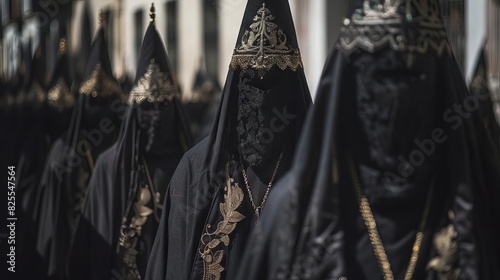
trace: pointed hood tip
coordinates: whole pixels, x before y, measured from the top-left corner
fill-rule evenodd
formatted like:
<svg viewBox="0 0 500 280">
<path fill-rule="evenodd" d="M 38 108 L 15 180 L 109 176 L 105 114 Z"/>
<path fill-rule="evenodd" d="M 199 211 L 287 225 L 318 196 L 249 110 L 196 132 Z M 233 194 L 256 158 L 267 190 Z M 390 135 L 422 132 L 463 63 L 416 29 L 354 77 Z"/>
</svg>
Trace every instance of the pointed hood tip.
<svg viewBox="0 0 500 280">
<path fill-rule="evenodd" d="M 173 100 L 173 98 L 180 97 L 180 91 L 173 74 L 171 70 L 169 59 L 163 42 L 155 26 L 153 20 L 149 25 L 144 36 L 139 56 L 136 76 L 134 81 L 134 85 L 129 98 L 129 104 L 140 104 L 145 101 L 152 102 L 162 102 L 166 100 Z"/>
<path fill-rule="evenodd" d="M 160 35 L 157 30 L 154 22 L 150 22 L 144 36 L 139 56 L 138 62 L 137 73 L 135 79 L 136 83 L 144 74 L 149 65 L 154 62 L 159 65 L 161 71 L 167 73 L 172 74 L 169 60 L 166 49 Z"/>
<path fill-rule="evenodd" d="M 90 95 L 93 97 L 108 97 L 120 94 L 121 90 L 118 82 L 113 74 L 109 56 L 105 34 L 105 27 L 101 24 L 96 34 L 91 46 L 89 58 L 87 62 L 84 81 L 80 86 L 79 91 L 81 94 Z"/>
</svg>

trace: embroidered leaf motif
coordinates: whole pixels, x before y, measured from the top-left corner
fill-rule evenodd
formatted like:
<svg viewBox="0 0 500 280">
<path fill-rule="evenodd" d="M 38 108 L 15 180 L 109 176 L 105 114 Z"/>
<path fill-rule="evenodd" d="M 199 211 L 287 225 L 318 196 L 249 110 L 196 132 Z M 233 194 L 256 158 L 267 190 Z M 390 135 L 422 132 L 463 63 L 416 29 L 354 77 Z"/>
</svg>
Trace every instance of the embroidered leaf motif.
<svg viewBox="0 0 500 280">
<path fill-rule="evenodd" d="M 236 224 L 234 223 L 227 223 L 229 224 L 225 224 L 221 227 L 220 234 L 229 234 L 236 228 Z"/>
<path fill-rule="evenodd" d="M 216 247 L 216 246 L 220 244 L 221 241 L 219 239 L 215 239 L 211 241 L 207 244 L 208 249 L 209 248 L 212 249 Z"/>
<path fill-rule="evenodd" d="M 229 218 L 229 222 L 236 223 L 244 219 L 245 217 L 244 215 L 236 211 L 232 212 L 232 213 Z"/>
<path fill-rule="evenodd" d="M 219 263 L 221 262 L 224 255 L 223 252 L 223 250 L 221 250 L 217 251 L 214 255 L 214 259 L 213 262 L 215 263 Z"/>
<path fill-rule="evenodd" d="M 226 235 L 222 237 L 221 240 L 225 246 L 228 246 L 230 241 L 230 239 L 228 235 Z"/>
<path fill-rule="evenodd" d="M 225 270 L 221 263 L 224 257 L 224 251 L 230 242 L 230 234 L 235 230 L 237 223 L 243 220 L 245 216 L 237 211 L 236 210 L 242 203 L 244 196 L 242 189 L 236 184 L 232 178 L 229 178 L 229 172 L 227 171 L 228 178 L 226 182 L 224 198 L 224 202 L 220 203 L 219 208 L 223 220 L 218 223 L 214 232 L 211 233 L 207 230 L 211 228 L 211 225 L 207 225 L 205 233 L 201 236 L 201 243 L 205 246 L 199 252 L 202 258 L 204 266 L 204 273 L 203 280 L 217 280 L 221 278 L 221 273 Z M 215 248 L 221 248 L 218 250 L 214 252 Z M 222 243 L 225 247 L 220 247 Z"/>
<path fill-rule="evenodd" d="M 438 255 L 430 260 L 427 265 L 427 269 L 436 271 L 439 280 L 455 280 L 460 279 L 461 273 L 460 269 L 456 267 L 458 246 L 456 241 L 457 233 L 452 222 L 447 227 L 435 234 L 433 243 Z"/>
</svg>

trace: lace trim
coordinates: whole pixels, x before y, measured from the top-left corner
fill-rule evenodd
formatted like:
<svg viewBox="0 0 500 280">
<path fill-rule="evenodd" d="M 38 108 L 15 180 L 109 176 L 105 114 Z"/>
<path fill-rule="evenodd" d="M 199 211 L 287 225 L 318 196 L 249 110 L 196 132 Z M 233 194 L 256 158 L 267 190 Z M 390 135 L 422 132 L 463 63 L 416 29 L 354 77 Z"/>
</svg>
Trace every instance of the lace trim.
<svg viewBox="0 0 500 280">
<path fill-rule="evenodd" d="M 47 98 L 49 105 L 56 108 L 61 109 L 66 109 L 71 108 L 74 104 L 75 100 L 73 95 L 69 87 L 63 78 L 61 77 L 53 87 L 48 91 Z"/>
<path fill-rule="evenodd" d="M 344 20 L 344 25 L 341 29 L 338 45 L 341 48 L 349 55 L 358 50 L 366 51 L 372 53 L 382 48 L 389 47 L 396 51 L 406 51 L 420 53 L 425 53 L 431 50 L 435 51 L 439 57 L 445 52 L 451 53 L 448 43 L 446 30 L 439 16 L 438 3 L 434 0 L 385 0 L 383 4 L 379 1 L 365 0 L 362 9 L 357 9 L 350 18 Z M 405 25 L 412 29 L 418 30 L 418 32 L 411 41 L 408 37 L 408 32 L 402 27 Z"/>
<path fill-rule="evenodd" d="M 261 77 L 274 66 L 278 66 L 282 70 L 289 68 L 294 71 L 303 66 L 299 50 L 287 45 L 287 36 L 279 26 L 271 21 L 275 19 L 270 10 L 264 5 L 258 10 L 253 22 L 245 32 L 242 37 L 241 45 L 235 49 L 231 60 L 230 67 L 234 69 L 245 69 L 252 68 L 256 70 Z"/>
<path fill-rule="evenodd" d="M 83 82 L 80 88 L 80 94 L 90 95 L 93 97 L 109 97 L 120 93 L 121 91 L 117 81 L 114 79 L 107 73 L 103 70 L 101 64 L 96 64 L 94 69 L 86 81 Z"/>
<path fill-rule="evenodd" d="M 160 66 L 153 59 L 148 66 L 146 72 L 138 81 L 131 91 L 128 103 L 131 104 L 140 104 L 145 101 L 152 103 L 156 102 L 171 101 L 180 94 L 178 86 L 173 84 L 169 73 L 161 72 Z"/>
<path fill-rule="evenodd" d="M 227 171 L 227 179 L 225 188 L 224 201 L 219 207 L 223 218 L 223 220 L 217 224 L 216 230 L 210 233 L 212 226 L 207 224 L 205 232 L 201 237 L 201 241 L 204 247 L 202 251 L 199 252 L 203 261 L 204 269 L 203 276 L 203 280 L 221 280 L 221 273 L 226 269 L 220 264 L 224 256 L 224 250 L 230 243 L 230 235 L 235 229 L 238 223 L 246 217 L 236 210 L 241 204 L 244 198 L 244 194 L 242 190 L 234 180 L 235 179 L 229 177 L 229 171 Z"/>
</svg>

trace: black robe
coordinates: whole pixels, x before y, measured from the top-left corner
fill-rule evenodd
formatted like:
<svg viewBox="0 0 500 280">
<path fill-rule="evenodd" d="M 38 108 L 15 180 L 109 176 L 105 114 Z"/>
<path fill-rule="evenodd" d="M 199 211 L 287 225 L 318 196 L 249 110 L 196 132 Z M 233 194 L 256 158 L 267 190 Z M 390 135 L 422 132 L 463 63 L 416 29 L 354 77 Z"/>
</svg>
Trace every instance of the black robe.
<svg viewBox="0 0 500 280">
<path fill-rule="evenodd" d="M 191 136 L 183 108 L 179 100 L 178 86 L 173 90 L 166 87 L 173 85 L 168 58 L 161 40 L 152 22 L 147 29 L 141 50 L 139 65 L 135 83 L 129 97 L 134 98 L 136 89 L 141 94 L 147 93 L 153 100 L 159 92 L 172 91 L 168 101 L 156 102 L 145 100 L 138 104 L 133 102 L 126 110 L 126 118 L 120 132 L 117 142 L 100 157 L 88 186 L 86 200 L 69 258 L 69 271 L 71 279 L 139 279 L 144 276 L 147 264 L 159 223 L 161 200 L 165 195 L 167 187 L 180 159 L 191 146 Z M 152 209 L 152 213 L 146 212 L 140 234 L 135 234 L 136 228 L 132 229 L 129 225 L 140 219 L 138 212 L 147 208 Z M 147 202 L 142 205 L 140 198 L 145 184 L 154 189 L 149 191 Z M 153 64 L 159 72 L 147 72 Z M 149 171 L 151 178 L 151 185 L 148 180 L 145 169 Z M 141 92 L 143 85 L 147 85 L 147 89 Z M 129 235 L 134 230 L 134 236 Z"/>
<path fill-rule="evenodd" d="M 71 279 L 108 279 L 122 275 L 127 275 L 123 261 L 124 249 L 119 246 L 120 230 L 123 217 L 133 216 L 130 203 L 135 200 L 138 190 L 138 184 L 146 179 L 137 171 L 137 164 L 133 158 L 141 156 L 138 152 L 145 144 L 137 144 L 140 131 L 137 122 L 137 108 L 129 108 L 127 115 L 127 120 L 117 143 L 104 153 L 97 162 L 95 171 L 89 183 L 86 202 L 78 227 L 70 258 L 70 273 Z M 191 141 L 188 129 L 180 103 L 176 100 L 167 110 L 175 112 L 169 121 L 171 125 L 162 129 L 157 129 L 155 134 L 176 138 L 169 143 L 161 143 L 160 149 L 153 149 L 145 157 L 152 179 L 153 185 L 163 198 L 172 175 L 180 159 L 189 146 Z M 138 259 L 139 272 L 144 275 L 147 262 L 152 247 L 158 223 L 150 216 L 140 237 L 140 245 Z M 151 133 L 146 130 L 141 133 Z"/>
<path fill-rule="evenodd" d="M 306 113 L 311 103 L 311 99 L 302 67 L 293 68 L 288 65 L 281 69 L 276 66 L 264 73 L 254 69 L 243 70 L 233 65 L 228 73 L 220 104 L 209 135 L 185 154 L 172 178 L 163 205 L 164 209 L 145 279 L 213 279 L 209 277 L 225 279 L 239 267 L 249 234 L 253 228 L 257 219 L 242 177 L 242 168 L 246 168 L 252 196 L 259 206 L 282 151 L 283 156 L 276 175 L 276 180 L 288 169 Z M 256 134 L 253 125 L 257 126 L 257 120 L 243 130 L 237 128 L 240 114 L 250 103 L 259 101 L 249 101 L 244 98 L 261 98 L 265 95 L 263 104 L 259 105 L 258 112 L 264 107 L 274 109 L 276 124 L 275 137 L 271 144 L 274 148 L 258 165 L 249 167 L 243 166 L 239 156 L 245 152 L 240 139 Z M 276 18 L 277 26 L 281 26 L 289 44 L 297 49 L 297 43 L 291 15 L 287 1 L 273 1 L 264 4 Z M 239 37 L 240 42 L 244 33 L 253 21 L 257 12 L 263 5 L 263 1 L 248 1 Z M 286 137 L 277 131 L 286 127 Z"/>
<path fill-rule="evenodd" d="M 108 148 L 116 141 L 121 122 L 119 109 L 120 105 L 121 93 L 118 82 L 113 78 L 107 47 L 104 37 L 104 31 L 102 27 L 97 33 L 92 48 L 86 71 L 86 78 L 78 90 L 76 86 L 71 87 L 74 92 L 79 92 L 77 101 L 72 113 L 69 127 L 66 132 L 55 140 L 50 150 L 45 163 L 42 177 L 37 192 L 36 211 L 38 211 L 37 221 L 38 225 L 36 244 L 37 253 L 44 260 L 37 264 L 36 274 L 51 279 L 65 279 L 67 275 L 67 259 L 85 198 L 86 188 L 98 156 Z M 61 90 L 61 80 L 54 78 L 57 90 Z M 60 100 L 60 105 L 65 105 L 64 100 Z M 63 76 L 68 74 L 63 72 Z"/>
<path fill-rule="evenodd" d="M 336 50 L 327 61 L 320 83 L 315 107 L 308 117 L 291 170 L 278 184 L 269 199 L 269 206 L 263 212 L 260 226 L 255 230 L 236 279 L 381 279 L 381 273 L 360 216 L 349 167 L 350 142 L 357 142 L 348 131 L 358 124 L 352 118 L 352 109 L 348 100 L 356 93 L 351 61 L 342 50 Z M 486 131 L 477 111 L 473 111 L 464 118 L 449 114 L 436 124 L 436 129 L 441 128 L 447 140 L 435 145 L 440 164 L 432 170 L 438 174 L 434 194 L 439 196 L 431 200 L 430 212 L 415 273 L 416 279 L 439 279 L 436 272 L 427 266 L 430 260 L 442 265 L 451 260 L 451 273 L 455 265 L 461 269 L 461 279 L 497 279 L 499 275 L 500 249 L 498 239 L 498 229 L 500 208 L 496 201 L 500 194 L 500 165 L 496 150 Z M 439 97 L 439 115 L 455 104 L 464 104 L 464 100 L 475 98 L 467 90 L 459 69 L 451 54 L 446 52 L 437 63 L 436 93 Z M 414 223 L 415 219 L 409 216 L 399 224 L 397 219 L 402 213 L 411 214 L 407 206 L 415 202 L 400 195 L 399 200 L 402 204 L 390 206 L 389 210 L 394 220 L 381 221 L 387 231 L 381 230 L 382 239 Z M 408 264 L 413 239 L 399 242 L 386 247 L 393 271 L 404 272 Z M 433 248 L 432 238 L 437 236 L 450 237 L 442 248 Z M 453 244 L 457 246 L 457 264 L 446 249 Z M 449 226 L 454 226 L 457 235 L 451 236 L 442 233 L 449 233 Z M 408 253 L 391 257 L 391 253 L 403 249 Z M 377 211 L 385 211 L 380 206 L 372 206 Z M 455 212 L 452 220 L 447 216 L 450 211 Z M 415 237 L 416 228 L 410 236 Z M 420 201 L 420 208 L 426 203 Z"/>
<path fill-rule="evenodd" d="M 19 267 L 26 267 L 31 263 L 41 262 L 36 253 L 36 246 L 35 246 L 37 226 L 36 219 L 38 215 L 36 206 L 36 200 L 37 188 L 42 176 L 44 163 L 51 145 L 52 135 L 49 134 L 48 125 L 49 120 L 47 112 L 46 95 L 46 89 L 43 83 L 43 74 L 44 67 L 39 62 L 40 54 L 38 50 L 32 63 L 31 78 L 24 93 L 23 103 L 24 103 L 23 109 L 24 113 L 22 127 L 27 130 L 26 136 L 19 142 L 22 143 L 18 162 L 16 166 L 17 201 L 19 217 L 17 240 L 18 246 L 19 258 L 18 263 Z M 24 269 L 19 271 L 16 275 L 19 279 L 31 279 L 35 275 L 33 270 Z"/>
</svg>

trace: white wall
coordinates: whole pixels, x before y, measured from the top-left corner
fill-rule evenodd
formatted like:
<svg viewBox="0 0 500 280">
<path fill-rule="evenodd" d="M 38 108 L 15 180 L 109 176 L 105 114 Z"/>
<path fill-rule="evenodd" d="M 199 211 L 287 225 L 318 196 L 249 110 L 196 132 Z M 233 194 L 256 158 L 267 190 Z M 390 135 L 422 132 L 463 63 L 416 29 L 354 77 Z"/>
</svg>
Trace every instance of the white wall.
<svg viewBox="0 0 500 280">
<path fill-rule="evenodd" d="M 165 3 L 171 0 L 154 0 L 148 1 L 126 0 L 91 0 L 91 7 L 96 18 L 94 25 L 97 29 L 97 10 L 113 8 L 115 50 L 110 50 L 114 63 L 113 68 L 116 75 L 121 75 L 125 68 L 128 76 L 135 77 L 136 63 L 134 14 L 140 7 L 144 12 L 144 29 L 149 25 L 149 9 L 152 1 L 156 9 L 156 26 L 162 38 L 166 41 L 166 22 Z M 326 12 L 326 1 L 335 1 L 333 0 L 289 0 L 304 64 L 305 71 L 311 93 L 314 97 L 326 57 L 329 51 L 326 38 L 327 26 L 327 16 L 339 17 L 342 13 L 335 13 L 329 16 Z M 202 0 L 178 0 L 179 36 L 178 78 L 182 88 L 185 99 L 189 99 L 191 95 L 190 89 L 195 73 L 199 66 L 200 59 L 203 55 L 203 19 Z M 230 61 L 236 42 L 247 0 L 219 0 L 219 60 L 219 83 L 224 84 Z M 119 23 L 118 13 L 119 1 L 122 1 L 122 19 Z M 338 0 L 341 8 L 350 0 Z M 74 26 L 73 28 L 73 36 L 78 31 Z M 76 16 L 74 22 L 79 21 Z"/>
<path fill-rule="evenodd" d="M 480 50 L 483 45 L 486 35 L 487 30 L 486 23 L 487 23 L 486 12 L 487 2 L 492 0 L 466 0 L 466 5 L 465 9 L 466 17 L 466 65 L 466 80 L 469 81 L 472 77 L 477 58 Z"/>
</svg>

